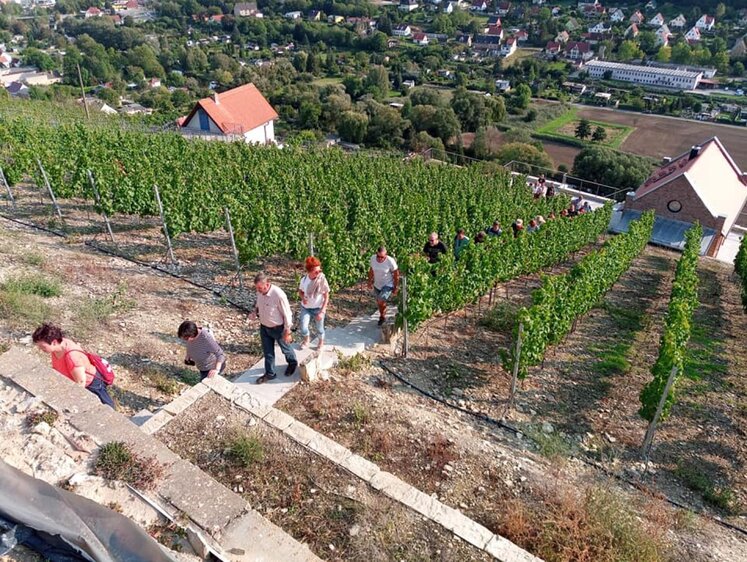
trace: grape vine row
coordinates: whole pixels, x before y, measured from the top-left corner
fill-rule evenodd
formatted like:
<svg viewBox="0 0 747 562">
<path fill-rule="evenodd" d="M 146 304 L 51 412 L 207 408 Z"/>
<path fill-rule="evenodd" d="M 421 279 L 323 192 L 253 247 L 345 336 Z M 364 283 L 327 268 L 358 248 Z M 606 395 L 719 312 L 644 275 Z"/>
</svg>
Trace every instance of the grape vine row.
<svg viewBox="0 0 747 562">
<path fill-rule="evenodd" d="M 739 249 L 734 261 L 735 268 L 735 272 L 740 279 L 741 283 L 741 293 L 742 303 L 745 310 L 747 313 L 747 234 L 742 239 Z"/>
<path fill-rule="evenodd" d="M 517 359 L 513 350 L 509 353 L 508 361 L 514 368 L 517 360 L 521 379 L 527 376 L 528 366 L 540 364 L 543 360 L 546 348 L 550 345 L 559 343 L 571 330 L 578 318 L 594 307 L 645 247 L 650 237 L 654 221 L 654 213 L 650 211 L 643 214 L 639 220 L 632 222 L 627 233 L 618 235 L 607 241 L 601 249 L 586 256 L 567 273 L 562 275 L 543 277 L 542 286 L 532 293 L 533 306 L 521 308 L 514 337 L 518 337 L 519 325 L 523 325 L 522 345 L 520 355 Z"/>
<path fill-rule="evenodd" d="M 675 399 L 674 389 L 677 381 L 683 373 L 686 359 L 686 349 L 691 333 L 693 312 L 698 305 L 698 279 L 697 268 L 702 236 L 702 227 L 697 223 L 686 232 L 686 241 L 682 256 L 678 262 L 657 359 L 651 370 L 653 378 L 642 390 L 640 396 L 641 407 L 639 413 L 644 419 L 651 421 L 657 408 L 672 368 L 677 367 L 677 373 L 661 414 L 660 421 L 667 418 Z"/>
</svg>

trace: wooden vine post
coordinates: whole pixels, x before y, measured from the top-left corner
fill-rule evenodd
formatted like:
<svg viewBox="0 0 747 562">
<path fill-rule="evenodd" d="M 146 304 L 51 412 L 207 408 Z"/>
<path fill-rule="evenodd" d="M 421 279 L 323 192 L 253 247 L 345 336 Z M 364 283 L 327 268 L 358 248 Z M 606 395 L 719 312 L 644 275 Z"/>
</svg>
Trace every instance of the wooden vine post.
<svg viewBox="0 0 747 562">
<path fill-rule="evenodd" d="M 93 177 L 91 170 L 87 170 L 88 179 L 93 191 L 96 203 L 99 208 L 104 220 L 108 234 L 112 243 L 116 243 L 114 237 L 110 222 L 107 214 L 103 208 L 101 201 L 100 195 Z"/>
<path fill-rule="evenodd" d="M 8 183 L 2 167 L 0 167 L 0 179 L 3 183 L 5 187 L 7 193 L 8 199 L 14 210 L 16 205 L 9 183 Z"/>
<path fill-rule="evenodd" d="M 520 362 L 523 331 L 523 323 L 519 323 L 518 333 L 512 376 L 509 400 L 509 407 L 511 410 L 514 406 L 515 396 Z"/>
<path fill-rule="evenodd" d="M 408 296 L 407 287 L 407 278 L 404 274 L 401 281 L 402 289 L 402 307 L 403 329 L 403 356 L 406 358 L 409 352 L 409 333 L 407 317 L 407 300 Z"/>
<path fill-rule="evenodd" d="M 660 417 L 667 399 L 675 380 L 678 369 L 675 365 L 671 371 L 668 378 L 663 392 L 658 404 L 657 409 L 647 429 L 644 439 L 642 449 L 642 457 L 647 463 L 658 420 Z"/>
<path fill-rule="evenodd" d="M 228 207 L 225 207 L 224 209 L 226 221 L 226 225 L 230 236 L 231 246 L 236 268 L 236 275 L 238 279 L 239 286 L 243 291 L 243 281 L 241 271 L 241 266 L 239 253 L 236 245 L 235 238 L 229 211 Z"/>
<path fill-rule="evenodd" d="M 163 207 L 158 188 L 158 186 L 154 184 L 154 191 L 156 199 L 159 209 L 160 216 L 162 224 L 163 230 L 167 245 L 167 255 L 170 263 L 175 264 L 176 260 L 173 253 L 172 243 L 170 238 L 166 221 Z"/>
<path fill-rule="evenodd" d="M 60 220 L 64 220 L 63 219 L 60 208 L 58 204 L 52 188 L 45 170 L 39 158 L 36 159 L 48 192 L 53 204 L 54 209 Z"/>
</svg>

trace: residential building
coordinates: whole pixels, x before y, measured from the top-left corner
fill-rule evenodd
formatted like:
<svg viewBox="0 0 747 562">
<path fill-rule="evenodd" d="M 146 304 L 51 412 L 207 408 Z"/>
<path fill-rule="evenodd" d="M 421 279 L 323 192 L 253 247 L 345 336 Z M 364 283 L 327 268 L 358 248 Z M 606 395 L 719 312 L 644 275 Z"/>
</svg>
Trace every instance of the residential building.
<svg viewBox="0 0 747 562">
<path fill-rule="evenodd" d="M 412 33 L 411 27 L 406 24 L 399 24 L 392 28 L 392 34 L 397 37 L 409 37 Z"/>
<path fill-rule="evenodd" d="M 501 1 L 497 3 L 496 9 L 496 13 L 501 16 L 506 16 L 510 11 L 512 6 L 511 2 L 505 1 Z"/>
<path fill-rule="evenodd" d="M 483 12 L 487 11 L 488 7 L 488 3 L 484 0 L 473 0 L 472 5 L 471 3 L 470 9 L 471 11 L 482 12 Z"/>
<path fill-rule="evenodd" d="M 509 91 L 511 89 L 509 80 L 500 79 L 496 79 L 495 84 L 496 90 L 505 93 Z"/>
<path fill-rule="evenodd" d="M 610 30 L 608 29 L 610 28 L 605 27 L 604 22 L 599 22 L 593 26 L 588 27 L 587 30 L 590 33 L 605 33 Z"/>
<path fill-rule="evenodd" d="M 710 31 L 714 29 L 715 23 L 715 17 L 704 14 L 698 20 L 695 25 L 702 31 Z"/>
<path fill-rule="evenodd" d="M 417 32 L 412 35 L 413 42 L 418 45 L 422 46 L 426 46 L 429 44 L 429 40 L 426 34 L 422 32 Z"/>
<path fill-rule="evenodd" d="M 565 26 L 565 30 L 572 33 L 573 32 L 581 28 L 580 24 L 575 18 L 571 17 L 566 21 Z"/>
<path fill-rule="evenodd" d="M 656 15 L 651 18 L 648 22 L 648 25 L 655 27 L 660 27 L 664 25 L 665 21 L 664 17 L 661 13 L 657 13 Z"/>
<path fill-rule="evenodd" d="M 284 14 L 284 18 L 291 20 L 301 19 L 302 17 L 302 12 L 298 11 L 292 11 Z"/>
<path fill-rule="evenodd" d="M 587 42 L 570 41 L 566 44 L 564 50 L 564 54 L 569 60 L 583 62 L 590 60 L 594 55 L 591 45 Z"/>
<path fill-rule="evenodd" d="M 691 90 L 696 88 L 703 76 L 702 72 L 665 68 L 659 68 L 648 66 L 643 66 L 605 61 L 593 60 L 586 63 L 585 68 L 591 78 L 602 79 L 608 73 L 612 80 L 625 81 L 652 87 L 682 90 Z"/>
<path fill-rule="evenodd" d="M 517 44 L 518 42 L 515 37 L 508 37 L 501 47 L 500 52 L 503 57 L 508 57 L 515 53 L 517 49 Z"/>
<path fill-rule="evenodd" d="M 625 15 L 622 9 L 618 8 L 613 8 L 609 13 L 609 17 L 611 22 L 618 23 L 625 21 Z"/>
<path fill-rule="evenodd" d="M 730 57 L 733 59 L 738 59 L 747 56 L 747 34 L 745 36 L 738 38 L 730 51 Z"/>
<path fill-rule="evenodd" d="M 544 50 L 545 54 L 551 56 L 557 55 L 562 51 L 562 46 L 559 42 L 555 42 L 549 41 L 546 45 Z"/>
<path fill-rule="evenodd" d="M 402 11 L 410 12 L 418 9 L 419 7 L 418 0 L 400 0 L 398 8 Z"/>
<path fill-rule="evenodd" d="M 603 6 L 598 4 L 596 5 L 589 5 L 585 6 L 581 12 L 584 17 L 588 19 L 597 18 L 606 15 L 606 8 Z"/>
<path fill-rule="evenodd" d="M 205 137 L 232 140 L 240 139 L 247 143 L 269 144 L 275 142 L 274 129 L 274 121 L 278 119 L 278 114 L 254 85 L 250 83 L 198 101 L 190 113 L 178 122 L 182 132 Z"/>
<path fill-rule="evenodd" d="M 87 19 L 94 17 L 101 17 L 104 13 L 103 11 L 96 7 L 89 7 L 84 13 L 84 18 Z"/>
<path fill-rule="evenodd" d="M 458 43 L 466 45 L 471 48 L 473 41 L 473 37 L 471 34 L 461 33 L 457 35 L 456 39 Z"/>
<path fill-rule="evenodd" d="M 645 19 L 642 13 L 638 10 L 637 10 L 630 16 L 629 21 L 629 23 L 638 25 L 642 24 L 645 20 Z"/>
<path fill-rule="evenodd" d="M 329 24 L 339 24 L 344 22 L 345 21 L 345 17 L 340 15 L 330 15 L 326 17 Z"/>
<path fill-rule="evenodd" d="M 501 19 L 500 17 L 496 15 L 491 15 L 493 16 L 489 16 L 487 23 L 487 27 L 496 26 L 501 27 L 502 25 Z"/>
<path fill-rule="evenodd" d="M 570 39 L 570 36 L 568 32 L 564 30 L 561 30 L 557 35 L 554 40 L 555 42 L 563 44 L 567 43 Z"/>
<path fill-rule="evenodd" d="M 10 95 L 11 97 L 20 98 L 28 98 L 30 95 L 28 86 L 21 82 L 15 81 L 10 83 L 6 86 L 6 90 Z"/>
<path fill-rule="evenodd" d="M 639 32 L 638 26 L 636 24 L 632 24 L 626 29 L 625 33 L 625 37 L 628 38 L 634 38 L 638 36 Z"/>
<path fill-rule="evenodd" d="M 258 12 L 257 3 L 255 2 L 240 2 L 234 5 L 234 13 L 233 11 L 235 17 L 249 17 L 253 16 Z"/>
<path fill-rule="evenodd" d="M 523 30 L 518 30 L 514 35 L 519 43 L 522 43 L 527 41 L 529 37 L 529 35 L 527 31 Z"/>
<path fill-rule="evenodd" d="M 454 2 L 447 2 L 443 9 L 443 12 L 447 14 L 451 14 L 454 12 L 455 6 Z"/>
<path fill-rule="evenodd" d="M 503 32 L 503 28 L 499 25 L 495 25 L 497 26 L 492 26 L 488 27 L 485 31 L 485 34 L 489 35 L 493 35 L 503 39 L 504 34 Z"/>
<path fill-rule="evenodd" d="M 657 44 L 660 46 L 668 46 L 669 40 L 672 35 L 667 25 L 665 24 L 657 29 L 655 33 L 657 37 Z"/>
<path fill-rule="evenodd" d="M 472 47 L 474 50 L 498 54 L 501 49 L 501 38 L 497 36 L 481 34 L 474 37 Z"/>
<path fill-rule="evenodd" d="M 717 256 L 724 241 L 738 221 L 747 201 L 747 175 L 743 173 L 718 138 L 713 137 L 674 159 L 663 164 L 634 192 L 628 194 L 620 220 L 622 224 L 634 219 L 646 210 L 653 209 L 656 215 L 656 222 L 651 242 L 681 249 L 684 245 L 684 234 L 696 220 L 703 226 L 704 235 L 701 244 L 701 253 L 713 257 Z"/>
<path fill-rule="evenodd" d="M 669 28 L 681 30 L 685 27 L 687 23 L 686 19 L 683 14 L 680 14 L 675 18 L 669 21 Z"/>
<path fill-rule="evenodd" d="M 320 10 L 311 10 L 308 15 L 308 20 L 311 21 L 321 21 L 322 13 Z"/>
<path fill-rule="evenodd" d="M 693 26 L 685 35 L 685 39 L 690 43 L 698 43 L 701 39 L 701 33 L 699 27 Z"/>
</svg>

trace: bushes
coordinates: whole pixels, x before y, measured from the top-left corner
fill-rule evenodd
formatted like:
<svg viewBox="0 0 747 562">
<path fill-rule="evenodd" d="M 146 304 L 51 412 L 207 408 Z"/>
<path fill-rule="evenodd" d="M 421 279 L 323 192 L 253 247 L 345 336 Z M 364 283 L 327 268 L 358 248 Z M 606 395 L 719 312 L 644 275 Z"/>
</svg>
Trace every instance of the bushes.
<svg viewBox="0 0 747 562">
<path fill-rule="evenodd" d="M 743 236 L 739 249 L 734 261 L 735 267 L 735 271 L 741 282 L 741 297 L 743 306 L 747 312 L 747 236 Z"/>
<path fill-rule="evenodd" d="M 668 311 L 660 344 L 658 357 L 652 368 L 653 380 L 646 385 L 640 395 L 641 406 L 639 413 L 645 420 L 652 421 L 672 368 L 677 367 L 677 379 L 684 371 L 686 348 L 691 333 L 693 312 L 698 305 L 698 282 L 697 267 L 701 241 L 703 232 L 701 227 L 697 222 L 686 234 L 686 244 L 682 255 L 677 265 Z M 674 402 L 674 386 L 673 384 L 661 415 L 662 422 L 667 417 Z"/>
<path fill-rule="evenodd" d="M 647 159 L 629 154 L 622 153 L 608 148 L 595 146 L 585 148 L 574 158 L 573 174 L 578 177 L 610 186 L 631 189 L 635 189 L 648 178 L 651 172 L 651 165 Z"/>
<path fill-rule="evenodd" d="M 519 323 L 523 326 L 522 347 L 519 362 L 519 373 L 521 377 L 526 376 L 528 366 L 541 363 L 547 346 L 558 343 L 570 332 L 578 317 L 590 311 L 628 268 L 633 260 L 645 247 L 650 237 L 654 221 L 654 213 L 649 211 L 631 225 L 628 233 L 619 235 L 609 241 L 598 251 L 588 255 L 569 272 L 563 275 L 545 277 L 541 287 L 532 294 L 533 305 L 529 308 L 523 308 L 519 313 Z M 516 361 L 517 357 L 511 357 L 511 363 Z"/>
</svg>

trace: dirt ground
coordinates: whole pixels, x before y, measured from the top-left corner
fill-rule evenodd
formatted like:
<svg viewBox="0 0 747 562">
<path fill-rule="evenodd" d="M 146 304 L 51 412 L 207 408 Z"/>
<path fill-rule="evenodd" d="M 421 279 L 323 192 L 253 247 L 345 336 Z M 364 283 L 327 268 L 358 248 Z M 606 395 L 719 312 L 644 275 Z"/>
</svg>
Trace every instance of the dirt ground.
<svg viewBox="0 0 747 562">
<path fill-rule="evenodd" d="M 634 131 L 630 134 L 621 147 L 622 150 L 660 159 L 666 156 L 673 158 L 689 150 L 692 145 L 698 144 L 717 135 L 741 169 L 747 168 L 747 130 L 743 127 L 720 125 L 630 112 L 578 106 L 578 117 L 635 127 Z"/>
<path fill-rule="evenodd" d="M 202 398 L 156 435 L 172 450 L 245 497 L 252 507 L 300 541 L 307 543 L 315 554 L 326 560 L 439 560 L 443 561 L 490 560 L 490 556 L 459 539 L 439 525 L 427 520 L 373 489 L 353 475 L 302 447 L 280 432 L 236 408 L 221 397 L 210 395 Z M 234 452 L 238 435 L 252 441 L 254 451 L 241 462 Z"/>
</svg>

